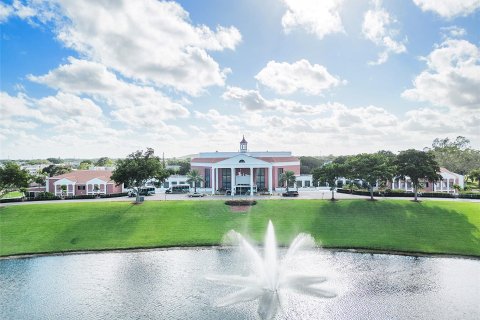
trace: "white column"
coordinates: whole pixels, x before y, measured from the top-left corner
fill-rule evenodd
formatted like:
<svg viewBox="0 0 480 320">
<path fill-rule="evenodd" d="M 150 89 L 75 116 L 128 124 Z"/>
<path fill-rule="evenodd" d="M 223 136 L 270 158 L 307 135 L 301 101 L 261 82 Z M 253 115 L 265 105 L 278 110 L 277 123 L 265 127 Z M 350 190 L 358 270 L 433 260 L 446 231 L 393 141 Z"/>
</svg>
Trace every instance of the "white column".
<svg viewBox="0 0 480 320">
<path fill-rule="evenodd" d="M 268 168 L 269 172 L 269 193 L 272 193 L 273 191 L 273 167 L 271 166 Z"/>
<path fill-rule="evenodd" d="M 253 196 L 253 167 L 250 167 L 250 195 Z"/>
<path fill-rule="evenodd" d="M 405 182 L 405 191 L 407 191 L 408 182 L 407 181 L 409 180 L 405 179 L 404 184 Z"/>
<path fill-rule="evenodd" d="M 235 170 L 232 166 L 231 168 L 231 196 L 235 195 L 234 194 L 234 190 L 235 178 Z"/>
<path fill-rule="evenodd" d="M 449 188 L 450 184 L 450 179 L 447 179 L 447 192 L 451 191 L 450 190 L 450 186 Z"/>
<path fill-rule="evenodd" d="M 215 173 L 216 168 L 212 166 L 211 171 L 211 181 L 212 195 L 216 194 L 215 193 L 216 188 Z"/>
</svg>

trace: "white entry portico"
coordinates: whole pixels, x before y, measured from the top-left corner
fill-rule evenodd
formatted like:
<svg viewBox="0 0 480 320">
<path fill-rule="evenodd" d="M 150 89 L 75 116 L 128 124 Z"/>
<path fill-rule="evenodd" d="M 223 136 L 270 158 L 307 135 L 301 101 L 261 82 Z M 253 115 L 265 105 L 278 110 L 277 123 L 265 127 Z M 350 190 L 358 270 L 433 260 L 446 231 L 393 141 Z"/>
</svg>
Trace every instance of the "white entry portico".
<svg viewBox="0 0 480 320">
<path fill-rule="evenodd" d="M 62 178 L 54 183 L 54 190 L 55 196 L 73 196 L 75 193 L 75 181 L 70 180 L 66 178 Z"/>
<path fill-rule="evenodd" d="M 222 181 L 222 185 L 229 180 L 230 191 L 231 195 L 235 195 L 237 191 L 246 188 L 252 196 L 257 190 L 257 185 L 254 181 L 254 169 L 264 169 L 268 174 L 268 192 L 272 192 L 273 171 L 272 164 L 262 160 L 243 154 L 239 154 L 239 155 L 211 164 L 211 169 L 212 193 L 213 195 L 218 188 L 219 180 L 219 174 L 220 170 L 230 170 L 230 174 L 225 176 L 227 177 L 226 181 Z M 244 174 L 246 170 L 249 174 Z"/>
</svg>

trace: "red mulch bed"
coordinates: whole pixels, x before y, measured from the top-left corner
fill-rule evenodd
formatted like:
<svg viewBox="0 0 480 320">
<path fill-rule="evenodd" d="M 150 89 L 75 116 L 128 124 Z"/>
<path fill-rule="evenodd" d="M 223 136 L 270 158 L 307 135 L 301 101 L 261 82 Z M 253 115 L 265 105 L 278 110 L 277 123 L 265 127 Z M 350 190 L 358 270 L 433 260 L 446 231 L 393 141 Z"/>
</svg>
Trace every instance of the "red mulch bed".
<svg viewBox="0 0 480 320">
<path fill-rule="evenodd" d="M 230 206 L 231 211 L 234 212 L 248 212 L 250 210 L 251 206 Z"/>
</svg>

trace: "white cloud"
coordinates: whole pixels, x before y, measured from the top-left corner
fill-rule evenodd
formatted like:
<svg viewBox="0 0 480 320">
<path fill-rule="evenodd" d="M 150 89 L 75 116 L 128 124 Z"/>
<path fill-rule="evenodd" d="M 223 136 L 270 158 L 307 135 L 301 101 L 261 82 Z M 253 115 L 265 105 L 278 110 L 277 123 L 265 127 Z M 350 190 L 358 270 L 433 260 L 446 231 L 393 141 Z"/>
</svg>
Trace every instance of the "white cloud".
<svg viewBox="0 0 480 320">
<path fill-rule="evenodd" d="M 441 30 L 442 35 L 444 39 L 453 38 L 460 38 L 466 35 L 467 33 L 465 29 L 457 26 L 450 26 L 448 27 L 442 27 Z"/>
<path fill-rule="evenodd" d="M 12 6 L 2 3 L 0 3 L 0 23 L 2 23 L 8 20 L 10 16 L 14 13 L 14 10 Z"/>
<path fill-rule="evenodd" d="M 312 0 L 283 0 L 288 9 L 282 18 L 282 25 L 286 34 L 297 28 L 301 28 L 311 34 L 315 35 L 320 39 L 331 33 L 335 33 L 344 32 L 344 30 L 339 13 L 343 2 L 343 0 L 324 0 L 320 1 Z"/>
<path fill-rule="evenodd" d="M 119 79 L 116 75 L 101 64 L 84 60 L 81 60 L 70 57 L 68 60 L 69 64 L 62 65 L 42 76 L 36 76 L 30 75 L 26 77 L 30 80 L 39 83 L 44 84 L 56 89 L 78 95 L 85 94 L 90 96 L 94 99 L 105 103 L 114 109 L 127 109 L 129 110 L 116 111 L 115 114 L 119 120 L 128 122 L 129 118 L 133 119 L 133 115 L 137 114 L 136 118 L 141 114 L 145 115 L 149 122 L 155 119 L 162 120 L 189 116 L 189 111 L 179 103 L 173 101 L 154 88 L 149 86 L 142 86 L 128 83 Z"/>
<path fill-rule="evenodd" d="M 312 64 L 307 60 L 303 59 L 291 64 L 284 62 L 269 61 L 266 67 L 263 68 L 255 77 L 260 83 L 272 89 L 277 93 L 282 94 L 290 94 L 298 91 L 302 91 L 311 95 L 319 95 L 330 88 L 346 83 L 338 78 L 330 74 L 324 66 L 316 64 Z"/>
<path fill-rule="evenodd" d="M 35 108 L 42 114 L 44 123 L 47 123 L 60 125 L 68 122 L 73 123 L 77 123 L 83 126 L 92 126 L 101 124 L 103 116 L 103 113 L 100 107 L 95 104 L 92 100 L 67 93 L 60 92 L 53 96 L 48 96 L 35 101 Z"/>
<path fill-rule="evenodd" d="M 156 86 L 167 86 L 192 95 L 200 95 L 208 86 L 223 86 L 230 69 L 221 67 L 206 51 L 234 50 L 241 41 L 241 33 L 234 27 L 217 26 L 215 31 L 204 25 L 193 25 L 189 19 L 189 14 L 178 3 L 153 0 L 134 1 L 120 0 L 113 2 L 91 0 L 79 1 L 38 1 L 30 1 L 30 6 L 25 8 L 38 13 L 37 17 L 41 22 L 52 21 L 55 25 L 54 30 L 57 34 L 57 38 L 66 46 L 75 50 L 87 59 L 104 65 L 135 81 Z"/>
<path fill-rule="evenodd" d="M 229 69 L 222 70 L 217 62 L 208 54 L 207 50 L 220 51 L 226 49 L 234 49 L 241 40 L 241 33 L 234 27 L 217 27 L 216 32 L 203 25 L 193 26 L 189 20 L 189 14 L 176 2 L 162 2 L 154 0 L 136 1 L 116 1 L 112 3 L 92 0 L 87 3 L 75 1 L 61 2 L 63 12 L 69 20 L 59 26 L 58 38 L 68 47 L 72 48 L 91 59 L 117 71 L 129 78 L 159 86 L 169 86 L 193 95 L 201 94 L 205 88 L 214 85 L 222 87 Z M 87 4 L 89 9 L 85 10 Z"/>
<path fill-rule="evenodd" d="M 10 17 L 18 17 L 22 19 L 29 19 L 37 14 L 36 10 L 28 6 L 23 5 L 19 0 L 14 0 L 12 4 L 8 5 L 0 2 L 0 23 L 6 22 Z"/>
<path fill-rule="evenodd" d="M 480 48 L 473 44 L 465 40 L 455 40 L 449 39 L 436 48 L 425 58 L 428 68 L 417 76 L 413 82 L 414 88 L 406 90 L 401 94 L 405 98 L 417 101 L 427 101 L 437 106 L 462 107 L 480 109 Z"/>
<path fill-rule="evenodd" d="M 227 90 L 223 93 L 222 98 L 228 100 L 237 101 L 243 109 L 250 111 L 265 111 L 278 110 L 285 113 L 302 113 L 313 114 L 325 111 L 324 106 L 314 106 L 302 104 L 296 101 L 280 99 L 266 99 L 256 90 L 247 90 L 237 87 L 227 87 Z"/>
<path fill-rule="evenodd" d="M 422 11 L 432 11 L 441 16 L 445 18 L 450 19 L 456 16 L 466 16 L 472 13 L 477 10 L 480 6 L 480 0 L 412 0 L 416 5 L 421 8 Z"/>
<path fill-rule="evenodd" d="M 364 16 L 362 27 L 362 32 L 366 38 L 385 50 L 379 54 L 378 60 L 369 63 L 375 65 L 385 63 L 391 53 L 399 54 L 407 51 L 405 45 L 406 39 L 400 41 L 393 39 L 398 35 L 398 30 L 392 29 L 390 26 L 397 21 L 381 6 L 381 2 L 377 0 L 373 1 L 375 8 L 367 11 Z"/>
</svg>

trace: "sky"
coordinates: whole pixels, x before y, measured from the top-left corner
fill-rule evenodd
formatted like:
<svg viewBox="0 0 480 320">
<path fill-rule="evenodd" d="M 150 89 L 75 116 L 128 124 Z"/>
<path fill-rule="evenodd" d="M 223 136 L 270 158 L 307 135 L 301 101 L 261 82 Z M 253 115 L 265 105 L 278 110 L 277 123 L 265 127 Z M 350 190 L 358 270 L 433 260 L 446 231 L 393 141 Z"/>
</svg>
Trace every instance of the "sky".
<svg viewBox="0 0 480 320">
<path fill-rule="evenodd" d="M 126 0 L 50 0 L 1 1 L 0 6 L 1 49 L 0 54 L 0 159 L 8 159 L 125 157 L 129 153 L 149 147 L 168 158 L 211 151 L 237 151 L 244 134 L 251 151 L 291 151 L 296 155 L 340 155 L 389 150 L 395 152 L 411 148 L 421 149 L 431 145 L 434 138 L 466 136 L 474 148 L 480 148 L 480 0 L 262 0 L 225 1 L 221 0 L 188 1 Z"/>
</svg>

